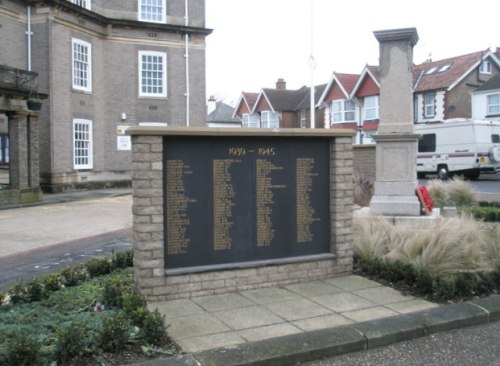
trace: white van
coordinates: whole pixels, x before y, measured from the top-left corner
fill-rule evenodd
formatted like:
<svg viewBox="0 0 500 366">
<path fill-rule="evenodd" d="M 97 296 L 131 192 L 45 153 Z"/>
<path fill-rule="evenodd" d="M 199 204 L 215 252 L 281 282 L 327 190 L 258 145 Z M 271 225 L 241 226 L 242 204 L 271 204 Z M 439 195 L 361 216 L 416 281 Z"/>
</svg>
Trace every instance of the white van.
<svg viewBox="0 0 500 366">
<path fill-rule="evenodd" d="M 430 124 L 416 124 L 416 133 L 422 135 L 418 143 L 417 166 L 417 174 L 419 178 L 424 178 L 426 174 L 437 174 L 439 178 L 446 179 L 455 174 L 460 174 L 469 179 L 474 180 L 484 173 L 500 173 L 500 121 L 495 121 L 460 119 L 451 119 L 442 122 Z"/>
</svg>

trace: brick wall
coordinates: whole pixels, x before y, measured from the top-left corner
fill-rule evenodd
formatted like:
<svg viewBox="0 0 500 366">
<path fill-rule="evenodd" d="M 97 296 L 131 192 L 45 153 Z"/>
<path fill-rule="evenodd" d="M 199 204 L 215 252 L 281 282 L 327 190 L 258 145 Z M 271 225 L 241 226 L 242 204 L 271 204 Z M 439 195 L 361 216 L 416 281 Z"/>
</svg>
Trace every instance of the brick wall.
<svg viewBox="0 0 500 366">
<path fill-rule="evenodd" d="M 167 300 L 217 294 L 254 288 L 274 286 L 347 274 L 352 272 L 353 258 L 352 239 L 353 183 L 352 175 L 353 169 L 353 159 L 352 136 L 331 137 L 330 160 L 331 187 L 330 214 L 332 233 L 330 242 L 331 250 L 335 257 L 325 257 L 307 261 L 239 269 L 222 270 L 200 273 L 195 273 L 166 276 L 164 259 L 163 164 L 163 136 L 149 129 L 147 136 L 143 134 L 144 129 L 136 128 L 131 131 L 133 148 L 132 154 L 133 220 L 134 244 L 134 263 L 136 287 L 151 301 Z"/>
</svg>

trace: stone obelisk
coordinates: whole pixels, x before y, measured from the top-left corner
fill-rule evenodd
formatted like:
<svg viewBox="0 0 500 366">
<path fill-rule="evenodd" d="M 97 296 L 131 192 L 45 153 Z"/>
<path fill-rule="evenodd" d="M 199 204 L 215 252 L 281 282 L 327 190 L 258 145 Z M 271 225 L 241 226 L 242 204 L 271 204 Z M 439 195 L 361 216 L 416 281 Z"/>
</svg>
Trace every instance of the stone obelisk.
<svg viewBox="0 0 500 366">
<path fill-rule="evenodd" d="M 415 193 L 417 184 L 416 167 L 417 144 L 419 135 L 415 134 L 413 119 L 413 48 L 419 39 L 415 28 L 389 30 L 375 31 L 374 34 L 380 45 L 380 121 L 377 134 L 373 136 L 376 142 L 376 178 L 374 195 L 370 204 L 370 211 L 387 216 L 420 216 L 420 204 Z"/>
</svg>

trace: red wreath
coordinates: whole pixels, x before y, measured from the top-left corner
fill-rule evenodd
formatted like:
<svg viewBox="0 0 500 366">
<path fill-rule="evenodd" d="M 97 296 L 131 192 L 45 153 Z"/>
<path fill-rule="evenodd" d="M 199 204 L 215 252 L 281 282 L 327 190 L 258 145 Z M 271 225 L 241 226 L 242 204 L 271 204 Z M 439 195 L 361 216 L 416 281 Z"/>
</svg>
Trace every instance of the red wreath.
<svg viewBox="0 0 500 366">
<path fill-rule="evenodd" d="M 420 185 L 416 187 L 416 192 L 418 196 L 420 201 L 424 208 L 427 216 L 431 214 L 434 207 L 434 205 L 426 187 L 427 186 Z"/>
</svg>

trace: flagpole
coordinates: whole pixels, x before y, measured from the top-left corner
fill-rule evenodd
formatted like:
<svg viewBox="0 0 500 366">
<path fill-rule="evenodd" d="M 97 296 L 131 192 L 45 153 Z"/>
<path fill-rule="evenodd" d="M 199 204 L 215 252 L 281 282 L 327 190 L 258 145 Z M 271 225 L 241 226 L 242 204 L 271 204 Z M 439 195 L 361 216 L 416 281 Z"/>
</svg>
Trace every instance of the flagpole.
<svg viewBox="0 0 500 366">
<path fill-rule="evenodd" d="M 316 66 L 313 54 L 313 33 L 314 27 L 313 18 L 314 4 L 314 0 L 310 0 L 310 38 L 311 36 L 310 43 L 310 55 L 309 59 L 310 75 L 311 80 L 310 93 L 310 127 L 314 129 L 315 127 L 315 98 L 314 75 L 314 70 Z"/>
</svg>

